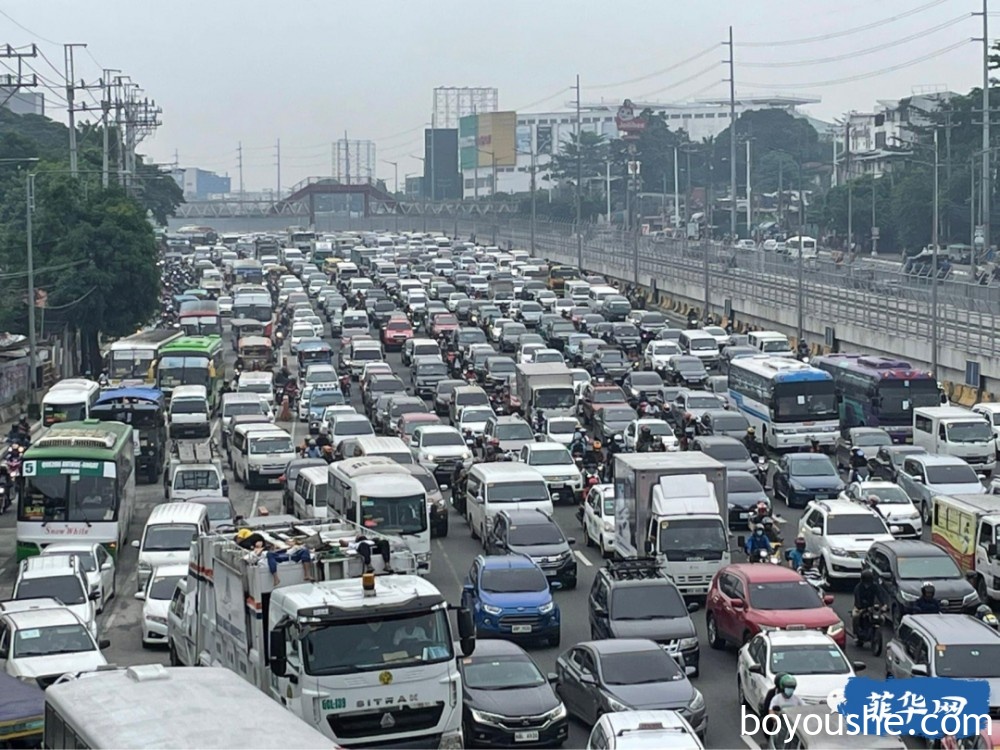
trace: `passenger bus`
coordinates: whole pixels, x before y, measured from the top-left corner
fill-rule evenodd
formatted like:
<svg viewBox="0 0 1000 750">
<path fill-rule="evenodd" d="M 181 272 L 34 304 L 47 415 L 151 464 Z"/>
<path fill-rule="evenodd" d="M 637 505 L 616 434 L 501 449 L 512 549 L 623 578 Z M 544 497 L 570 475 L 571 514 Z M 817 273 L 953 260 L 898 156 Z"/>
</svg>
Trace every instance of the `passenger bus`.
<svg viewBox="0 0 1000 750">
<path fill-rule="evenodd" d="M 832 374 L 839 407 L 840 426 L 843 430 L 859 426 L 880 427 L 888 432 L 895 443 L 912 443 L 913 408 L 940 405 L 940 390 L 932 372 L 916 370 L 910 362 L 879 356 L 846 353 L 820 356 L 812 359 L 810 364 Z"/>
<path fill-rule="evenodd" d="M 762 355 L 731 360 L 728 376 L 729 399 L 755 429 L 757 440 L 775 450 L 793 450 L 809 446 L 814 439 L 822 446 L 832 449 L 838 436 L 839 423 L 833 378 L 829 373 L 793 359 Z"/>
<path fill-rule="evenodd" d="M 184 333 L 173 328 L 142 331 L 113 342 L 105 355 L 104 368 L 111 385 L 116 386 L 125 381 L 141 381 L 146 385 L 152 385 L 150 366 L 158 359 L 163 346 L 181 337 Z"/>
<path fill-rule="evenodd" d="M 45 694 L 44 739 L 42 746 L 54 750 L 84 748 L 202 748 L 206 750 L 229 748 L 335 748 L 335 743 L 231 670 L 219 667 L 166 667 L 156 663 L 86 673 L 52 684 Z M 163 718 L 166 706 L 174 720 Z"/>
<path fill-rule="evenodd" d="M 46 393 L 41 402 L 43 426 L 48 427 L 56 423 L 84 420 L 90 418 L 90 410 L 96 403 L 100 394 L 100 387 L 97 382 L 84 378 L 69 378 L 57 382 Z"/>
<path fill-rule="evenodd" d="M 265 289 L 247 293 L 242 291 L 234 295 L 232 315 L 233 320 L 245 319 L 259 322 L 265 327 L 262 335 L 273 338 L 274 330 L 274 312 L 271 295 Z"/>
<path fill-rule="evenodd" d="M 798 259 L 800 252 L 803 259 L 816 259 L 818 256 L 818 247 L 817 242 L 814 238 L 805 236 L 796 236 L 786 239 L 786 245 L 787 253 L 793 258 Z"/>
<path fill-rule="evenodd" d="M 174 388 L 181 385 L 204 385 L 207 389 L 210 408 L 214 411 L 218 406 L 225 375 L 224 368 L 222 339 L 218 336 L 185 336 L 171 342 L 162 348 L 160 357 L 155 366 L 155 384 L 164 394 L 168 401 Z"/>
<path fill-rule="evenodd" d="M 136 505 L 135 457 L 138 446 L 132 426 L 121 423 L 89 420 L 55 424 L 29 447 L 23 456 L 22 473 L 18 479 L 17 560 L 41 553 L 42 548 L 53 542 L 86 540 L 102 543 L 114 557 L 125 543 Z"/>
<path fill-rule="evenodd" d="M 260 262 L 254 259 L 241 259 L 233 262 L 232 269 L 232 284 L 262 284 L 264 276 L 263 272 L 263 268 Z"/>
<path fill-rule="evenodd" d="M 579 270 L 575 266 L 555 265 L 549 268 L 547 285 L 549 289 L 561 293 L 567 280 L 576 280 L 580 278 Z"/>
<path fill-rule="evenodd" d="M 180 303 L 179 322 L 185 334 L 189 336 L 221 336 L 222 330 L 222 322 L 217 300 L 193 300 Z"/>
</svg>

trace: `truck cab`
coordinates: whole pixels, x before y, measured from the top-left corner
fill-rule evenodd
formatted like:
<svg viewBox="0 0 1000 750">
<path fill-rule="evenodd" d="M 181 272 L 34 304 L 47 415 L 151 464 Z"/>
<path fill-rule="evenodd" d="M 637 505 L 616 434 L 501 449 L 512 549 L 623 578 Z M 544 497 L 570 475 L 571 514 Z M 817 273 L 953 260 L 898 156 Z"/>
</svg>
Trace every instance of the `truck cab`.
<svg viewBox="0 0 1000 750">
<path fill-rule="evenodd" d="M 228 482 L 224 475 L 221 458 L 210 441 L 202 443 L 175 441 L 171 448 L 171 455 L 164 474 L 164 496 L 166 500 L 173 502 L 195 497 L 212 496 L 228 496 L 229 492 Z"/>
</svg>

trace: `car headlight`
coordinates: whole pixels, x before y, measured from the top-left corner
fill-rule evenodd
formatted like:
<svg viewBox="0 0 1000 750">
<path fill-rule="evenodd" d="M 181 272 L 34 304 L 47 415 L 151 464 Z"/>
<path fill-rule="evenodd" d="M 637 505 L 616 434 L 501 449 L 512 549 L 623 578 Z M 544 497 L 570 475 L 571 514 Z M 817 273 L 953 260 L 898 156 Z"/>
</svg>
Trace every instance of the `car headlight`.
<svg viewBox="0 0 1000 750">
<path fill-rule="evenodd" d="M 963 604 L 969 604 L 974 603 L 979 600 L 979 596 L 977 592 L 973 592 L 963 597 Z"/>
<path fill-rule="evenodd" d="M 805 486 L 794 480 L 790 480 L 790 486 L 793 490 L 798 491 L 806 491 Z"/>
<path fill-rule="evenodd" d="M 151 572 L 151 566 L 148 562 L 140 560 L 138 563 L 137 568 L 138 571 L 147 573 Z"/>
<path fill-rule="evenodd" d="M 705 710 L 705 703 L 703 695 L 699 690 L 695 689 L 692 698 L 688 705 L 689 710 L 693 713 L 699 712 Z"/>
<path fill-rule="evenodd" d="M 504 719 L 502 716 L 495 714 L 485 712 L 474 709 L 470 709 L 474 721 L 478 723 L 493 726 L 499 726 Z"/>
<path fill-rule="evenodd" d="M 605 520 L 603 523 L 603 527 L 605 531 L 610 532 L 614 532 L 616 529 L 615 523 L 613 521 Z"/>
<path fill-rule="evenodd" d="M 424 455 L 424 459 L 428 462 L 432 463 L 436 463 L 437 459 L 436 454 L 426 453 Z"/>
<path fill-rule="evenodd" d="M 831 547 L 830 550 L 831 554 L 839 557 L 843 557 L 847 555 L 847 551 L 842 548 Z"/>
<path fill-rule="evenodd" d="M 842 622 L 838 622 L 838 623 L 828 626 L 827 631 L 827 635 L 833 637 L 837 636 L 844 631 L 844 625 Z"/>
<path fill-rule="evenodd" d="M 919 595 L 911 594 L 901 589 L 899 591 L 899 595 L 902 600 L 909 603 L 916 602 L 920 598 Z"/>
<path fill-rule="evenodd" d="M 545 714 L 543 718 L 547 721 L 557 721 L 567 717 L 567 711 L 565 706 L 561 701 L 557 707 Z"/>
<path fill-rule="evenodd" d="M 167 625 L 167 619 L 163 617 L 157 616 L 149 616 L 147 619 L 151 622 L 163 625 Z"/>
<path fill-rule="evenodd" d="M 538 610 L 540 614 L 548 614 L 552 612 L 555 605 L 553 601 L 549 602 L 539 606 Z"/>
<path fill-rule="evenodd" d="M 909 520 L 917 521 L 921 520 L 921 516 L 918 511 L 914 511 L 907 514 L 902 518 Z"/>
<path fill-rule="evenodd" d="M 606 693 L 604 695 L 605 701 L 609 709 L 614 712 L 628 711 L 632 710 L 632 706 L 628 705 Z"/>
<path fill-rule="evenodd" d="M 699 645 L 699 641 L 697 637 L 693 637 L 685 638 L 680 639 L 678 646 L 680 650 L 685 650 L 697 647 Z"/>
<path fill-rule="evenodd" d="M 483 604 L 482 607 L 485 612 L 494 616 L 499 616 L 503 611 L 501 607 L 491 605 Z"/>
</svg>

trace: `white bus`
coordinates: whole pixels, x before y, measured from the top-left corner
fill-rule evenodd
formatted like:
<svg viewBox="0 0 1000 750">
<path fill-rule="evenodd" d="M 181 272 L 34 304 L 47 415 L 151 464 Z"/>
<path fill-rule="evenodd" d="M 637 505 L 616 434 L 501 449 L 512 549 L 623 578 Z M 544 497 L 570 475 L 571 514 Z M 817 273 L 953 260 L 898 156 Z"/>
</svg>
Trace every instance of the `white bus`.
<svg viewBox="0 0 1000 750">
<path fill-rule="evenodd" d="M 83 748 L 261 748 L 336 748 L 333 742 L 232 671 L 218 667 L 165 667 L 156 663 L 126 668 L 83 673 L 76 677 L 65 677 L 46 690 L 43 747 L 55 750 Z"/>
<path fill-rule="evenodd" d="M 97 382 L 84 378 L 68 378 L 60 381 L 53 385 L 42 399 L 42 408 L 43 426 L 49 427 L 56 423 L 84 420 L 90 418 L 90 410 L 96 403 L 100 396 L 100 387 Z"/>
<path fill-rule="evenodd" d="M 816 239 L 806 236 L 797 236 L 786 239 L 786 245 L 787 253 L 792 257 L 797 259 L 800 253 L 803 260 L 809 260 L 818 258 L 818 247 Z"/>
<path fill-rule="evenodd" d="M 793 450 L 809 446 L 814 439 L 823 447 L 831 448 L 835 445 L 839 428 L 839 414 L 833 380 L 829 373 L 792 359 L 762 355 L 731 360 L 728 376 L 729 399 L 755 430 L 757 440 L 775 450 Z"/>
<path fill-rule="evenodd" d="M 111 385 L 115 386 L 130 380 L 139 381 L 147 385 L 155 385 L 155 379 L 152 365 L 159 358 L 160 350 L 164 345 L 183 336 L 183 330 L 170 328 L 146 330 L 120 339 L 111 344 L 104 358 L 104 368 Z"/>
</svg>

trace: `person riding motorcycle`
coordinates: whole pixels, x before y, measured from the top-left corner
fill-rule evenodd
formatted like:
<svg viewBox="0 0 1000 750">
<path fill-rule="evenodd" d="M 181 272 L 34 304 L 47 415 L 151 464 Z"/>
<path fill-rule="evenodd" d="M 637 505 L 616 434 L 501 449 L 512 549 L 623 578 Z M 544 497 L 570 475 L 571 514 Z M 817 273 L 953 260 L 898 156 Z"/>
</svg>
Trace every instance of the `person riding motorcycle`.
<svg viewBox="0 0 1000 750">
<path fill-rule="evenodd" d="M 806 552 L 802 554 L 802 562 L 801 566 L 797 571 L 805 578 L 818 577 L 820 574 L 816 567 L 816 563 L 818 556 L 814 553 Z"/>
<path fill-rule="evenodd" d="M 782 543 L 782 538 L 773 517 L 767 516 L 762 519 L 761 524 L 763 528 L 765 535 L 773 545 L 777 545 Z"/>
<path fill-rule="evenodd" d="M 746 433 L 743 438 L 743 442 L 748 451 L 752 455 L 754 455 L 757 443 L 756 438 L 756 432 L 754 426 L 749 426 L 746 431 Z"/>
<path fill-rule="evenodd" d="M 1000 621 L 987 604 L 981 604 L 977 609 L 975 613 L 975 617 L 996 630 L 1000 629 Z"/>
<path fill-rule="evenodd" d="M 936 590 L 933 584 L 926 582 L 921 589 L 921 596 L 912 606 L 912 612 L 915 614 L 939 614 L 941 611 L 941 605 L 940 600 L 935 597 Z"/>
<path fill-rule="evenodd" d="M 274 386 L 276 390 L 281 391 L 284 387 L 291 377 L 290 369 L 286 366 L 283 366 L 275 376 L 274 379 Z"/>
<path fill-rule="evenodd" d="M 809 355 L 809 347 L 808 343 L 804 340 L 799 340 L 797 347 L 797 355 L 799 360 L 805 360 Z"/>
<path fill-rule="evenodd" d="M 873 570 L 866 568 L 861 571 L 860 581 L 854 589 L 854 606 L 852 610 L 852 629 L 855 634 L 857 642 L 862 629 L 862 620 L 864 613 L 878 604 L 877 588 L 875 584 Z"/>
<path fill-rule="evenodd" d="M 687 450 L 690 442 L 696 437 L 696 421 L 694 417 L 690 412 L 683 415 L 680 432 L 681 432 L 680 438 L 682 449 Z"/>
<path fill-rule="evenodd" d="M 778 685 L 778 690 L 768 703 L 768 713 L 776 713 L 785 708 L 803 706 L 803 701 L 799 696 L 794 694 L 797 687 L 797 680 L 792 674 L 784 674 L 780 679 Z"/>
<path fill-rule="evenodd" d="M 606 372 L 600 360 L 595 360 L 592 366 L 592 377 L 595 382 L 600 382 L 606 379 Z"/>
<path fill-rule="evenodd" d="M 772 551 L 772 544 L 766 535 L 762 526 L 759 526 L 755 528 L 753 533 L 747 537 L 745 544 L 745 551 L 748 557 L 753 559 L 755 552 L 762 549 L 767 551 L 769 556 Z"/>
<path fill-rule="evenodd" d="M 770 515 L 770 509 L 767 503 L 761 500 L 751 511 L 748 520 L 748 525 L 752 528 L 762 524 L 763 520 Z"/>
<path fill-rule="evenodd" d="M 533 424 L 533 429 L 536 433 L 540 433 L 544 432 L 546 422 L 544 413 L 540 407 L 535 412 Z"/>
<path fill-rule="evenodd" d="M 569 446 L 569 449 L 571 456 L 576 457 L 577 456 L 584 457 L 589 446 L 585 433 L 581 429 L 577 429 Z"/>
<path fill-rule="evenodd" d="M 635 449 L 637 453 L 649 452 L 653 450 L 654 441 L 650 426 L 648 425 L 643 425 L 640 429 L 640 433 L 635 445 Z"/>
<path fill-rule="evenodd" d="M 862 469 L 867 470 L 868 466 L 868 462 L 863 450 L 859 447 L 853 447 L 850 453 L 849 464 L 851 481 L 861 481 L 862 477 L 859 472 Z"/>
<path fill-rule="evenodd" d="M 803 561 L 803 556 L 806 551 L 806 541 L 804 537 L 800 536 L 795 539 L 795 547 L 786 552 L 785 556 L 790 568 L 797 571 L 802 567 Z"/>
</svg>

